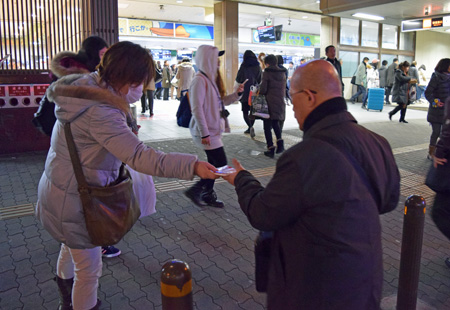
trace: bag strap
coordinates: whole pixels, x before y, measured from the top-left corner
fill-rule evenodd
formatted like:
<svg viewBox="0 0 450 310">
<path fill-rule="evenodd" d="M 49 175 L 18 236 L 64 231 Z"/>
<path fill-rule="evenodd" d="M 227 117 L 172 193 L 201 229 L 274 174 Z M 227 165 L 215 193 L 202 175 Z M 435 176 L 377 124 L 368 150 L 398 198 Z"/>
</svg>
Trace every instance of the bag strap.
<svg viewBox="0 0 450 310">
<path fill-rule="evenodd" d="M 81 194 L 82 190 L 88 191 L 88 185 L 82 170 L 80 159 L 77 152 L 70 126 L 70 122 L 64 123 L 64 130 L 67 144 L 69 151 L 70 156 L 76 179 L 78 183 L 78 189 Z"/>
</svg>

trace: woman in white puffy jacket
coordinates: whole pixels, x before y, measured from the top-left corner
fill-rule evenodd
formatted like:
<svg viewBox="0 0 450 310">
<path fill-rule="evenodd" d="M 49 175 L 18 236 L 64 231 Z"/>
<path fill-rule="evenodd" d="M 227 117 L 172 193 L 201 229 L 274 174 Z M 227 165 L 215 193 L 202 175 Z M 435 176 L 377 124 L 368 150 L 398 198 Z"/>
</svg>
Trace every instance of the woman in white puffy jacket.
<svg viewBox="0 0 450 310">
<path fill-rule="evenodd" d="M 51 144 L 45 164 L 45 170 L 39 182 L 36 214 L 43 226 L 55 240 L 62 244 L 58 259 L 56 280 L 60 296 L 60 304 L 58 309 L 98 309 L 100 303 L 97 299 L 98 280 L 102 273 L 101 247 L 92 244 L 87 229 L 77 184 L 64 132 L 64 124 L 69 122 L 84 175 L 89 185 L 101 187 L 107 186 L 117 179 L 122 162 L 139 172 L 157 176 L 190 179 L 197 175 L 203 178 L 216 178 L 212 171 L 216 168 L 209 163 L 197 161 L 197 156 L 185 154 L 173 153 L 166 154 L 146 146 L 128 127 L 127 121 L 130 117 L 129 103 L 137 101 L 141 97 L 143 84 L 153 77 L 151 72 L 154 72 L 152 57 L 145 49 L 131 42 L 119 42 L 106 51 L 96 72 L 88 74 L 67 75 L 51 85 L 47 91 L 47 95 L 56 105 L 55 113 L 57 121 L 53 130 Z"/>
</svg>

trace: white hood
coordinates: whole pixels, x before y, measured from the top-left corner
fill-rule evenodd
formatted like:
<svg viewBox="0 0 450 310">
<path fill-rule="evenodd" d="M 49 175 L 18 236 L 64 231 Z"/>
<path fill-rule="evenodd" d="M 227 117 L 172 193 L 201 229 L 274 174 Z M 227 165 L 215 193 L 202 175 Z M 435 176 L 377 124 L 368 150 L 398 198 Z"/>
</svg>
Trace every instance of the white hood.
<svg viewBox="0 0 450 310">
<path fill-rule="evenodd" d="M 216 47 L 208 45 L 201 45 L 198 49 L 196 53 L 195 59 L 198 69 L 203 72 L 208 76 L 210 80 L 215 82 L 217 74 L 218 64 L 218 55 L 219 51 Z"/>
</svg>

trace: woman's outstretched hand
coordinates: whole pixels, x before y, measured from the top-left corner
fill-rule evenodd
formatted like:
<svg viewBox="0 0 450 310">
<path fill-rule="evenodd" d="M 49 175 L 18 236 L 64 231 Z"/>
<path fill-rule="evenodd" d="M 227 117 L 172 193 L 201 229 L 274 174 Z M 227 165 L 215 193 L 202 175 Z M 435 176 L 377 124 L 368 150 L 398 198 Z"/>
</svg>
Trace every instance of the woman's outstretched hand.
<svg viewBox="0 0 450 310">
<path fill-rule="evenodd" d="M 234 182 L 236 176 L 240 171 L 245 170 L 238 160 L 233 158 L 232 162 L 234 167 L 236 170 L 236 172 L 225 176 L 223 176 L 223 180 L 224 179 L 232 185 L 235 186 Z"/>
<path fill-rule="evenodd" d="M 216 179 L 220 177 L 214 174 L 215 173 L 213 172 L 217 170 L 216 167 L 207 162 L 201 161 L 197 161 L 194 166 L 194 174 L 198 176 L 203 179 Z"/>
<path fill-rule="evenodd" d="M 433 164 L 436 169 L 438 165 L 445 165 L 443 164 L 447 163 L 447 159 L 443 158 L 439 158 L 435 156 L 433 158 L 434 163 Z"/>
</svg>

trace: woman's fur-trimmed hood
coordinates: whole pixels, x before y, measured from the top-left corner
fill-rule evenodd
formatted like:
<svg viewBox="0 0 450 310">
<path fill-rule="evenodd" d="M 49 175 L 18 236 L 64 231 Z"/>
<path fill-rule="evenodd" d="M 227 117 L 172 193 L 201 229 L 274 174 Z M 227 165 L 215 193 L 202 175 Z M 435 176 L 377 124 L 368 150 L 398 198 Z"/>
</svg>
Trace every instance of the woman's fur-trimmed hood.
<svg viewBox="0 0 450 310">
<path fill-rule="evenodd" d="M 72 67 L 67 68 L 61 65 L 61 63 L 63 59 L 68 57 L 70 58 L 74 58 L 77 54 L 74 53 L 69 51 L 64 51 L 55 55 L 55 57 L 51 60 L 50 67 L 51 72 L 58 78 L 59 78 L 72 74 L 86 74 L 90 73 L 89 70 L 74 66 Z"/>
<path fill-rule="evenodd" d="M 114 90 L 105 84 L 101 84 L 97 73 L 92 73 L 88 75 L 78 74 L 68 75 L 51 84 L 47 91 L 48 100 L 55 102 L 56 108 L 55 112 L 57 119 L 63 122 L 71 122 L 84 112 L 89 108 L 95 105 L 104 104 L 117 108 L 124 112 L 128 118 L 130 111 L 128 103 L 121 97 L 115 94 Z"/>
</svg>

